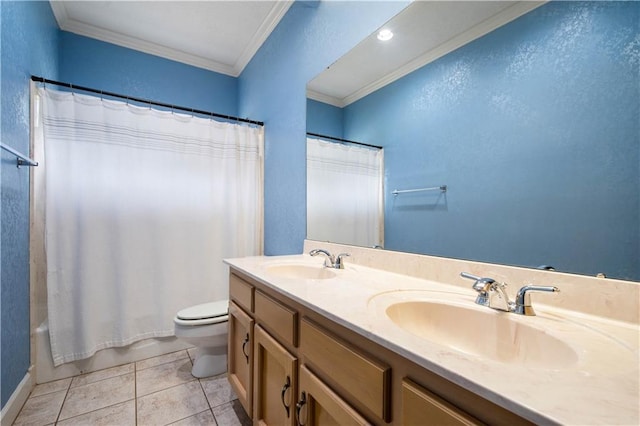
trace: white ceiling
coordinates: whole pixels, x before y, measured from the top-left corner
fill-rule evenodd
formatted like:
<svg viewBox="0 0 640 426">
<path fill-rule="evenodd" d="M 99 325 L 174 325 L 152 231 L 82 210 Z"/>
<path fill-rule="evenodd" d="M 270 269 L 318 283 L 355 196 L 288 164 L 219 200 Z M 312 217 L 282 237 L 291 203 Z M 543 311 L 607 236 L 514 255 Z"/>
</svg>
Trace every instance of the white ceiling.
<svg viewBox="0 0 640 426">
<path fill-rule="evenodd" d="M 380 28 L 389 29 L 395 34 L 391 40 L 384 42 L 377 39 L 377 30 L 309 83 L 307 87 L 307 97 L 340 107 L 346 106 L 415 70 L 511 21 L 541 5 L 545 1 L 415 1 Z"/>
<path fill-rule="evenodd" d="M 81 1 L 49 0 L 59 26 L 63 30 L 144 52 L 235 77 L 239 75 L 275 27 L 291 5 L 292 1 L 245 1 Z"/>
</svg>

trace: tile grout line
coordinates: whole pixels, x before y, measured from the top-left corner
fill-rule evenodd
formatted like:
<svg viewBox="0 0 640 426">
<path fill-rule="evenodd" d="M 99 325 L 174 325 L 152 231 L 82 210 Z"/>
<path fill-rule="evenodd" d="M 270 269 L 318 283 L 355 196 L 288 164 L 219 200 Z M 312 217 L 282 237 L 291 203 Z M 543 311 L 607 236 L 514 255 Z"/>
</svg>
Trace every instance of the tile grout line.
<svg viewBox="0 0 640 426">
<path fill-rule="evenodd" d="M 215 421 L 215 416 L 213 413 L 212 407 L 210 402 L 207 396 L 206 392 L 202 383 L 201 379 L 198 379 L 198 382 L 202 391 L 210 411 L 211 411 L 212 415 L 214 418 Z M 217 419 L 216 422 L 217 424 Z"/>
<path fill-rule="evenodd" d="M 130 401 L 135 401 L 134 399 L 131 399 L 109 405 L 101 408 L 97 408 L 93 410 L 75 415 L 59 421 L 67 421 L 75 418 L 84 416 L 105 409 L 116 406 L 116 405 L 123 404 Z M 57 421 L 53 423 L 47 423 L 48 426 L 60 423 Z"/>
<path fill-rule="evenodd" d="M 197 379 L 204 396 L 212 416 L 216 425 L 218 425 L 218 421 L 213 411 L 213 407 L 212 407 L 205 390 L 202 381 L 202 379 L 198 378 Z M 187 354 L 190 360 L 191 360 L 191 364 L 193 365 L 193 359 L 187 350 Z"/>
<path fill-rule="evenodd" d="M 182 358 L 179 358 L 168 361 L 158 363 L 148 367 L 142 368 L 139 370 L 141 371 L 152 368 L 158 367 L 158 366 L 176 362 L 183 359 L 187 359 L 191 360 L 187 350 L 185 348 L 184 350 L 178 351 L 171 353 L 170 354 L 176 353 L 179 352 L 186 352 L 186 356 Z M 157 357 L 150 357 L 152 358 L 148 358 L 138 361 L 134 362 L 134 364 L 136 364 L 140 362 L 146 361 L 146 360 L 155 358 Z"/>
<path fill-rule="evenodd" d="M 54 423 L 56 426 L 59 421 L 61 413 L 68 396 L 70 388 L 74 378 L 72 378 L 71 381 L 70 381 L 65 393 L 65 397 L 64 397 L 61 405 L 55 420 Z"/>
<path fill-rule="evenodd" d="M 115 374 L 115 375 L 103 378 L 90 382 L 86 383 L 73 387 L 75 390 L 75 388 L 79 388 L 97 383 L 101 383 L 100 382 L 118 377 L 124 376 L 128 374 L 131 374 L 131 372 L 127 372 L 125 373 L 119 374 Z M 78 378 L 82 376 L 83 375 L 79 375 L 77 376 L 73 376 L 72 379 Z M 97 370 L 97 371 L 92 373 L 88 373 L 88 374 L 92 374 L 100 371 L 107 370 L 105 369 L 101 370 Z M 70 384 L 69 390 L 71 389 L 71 385 Z M 135 365 L 134 367 L 134 372 L 135 370 Z M 128 364 L 123 364 L 126 365 Z M 73 384 L 73 379 L 72 382 Z"/>
<path fill-rule="evenodd" d="M 137 362 L 134 362 L 134 415 L 134 425 L 137 426 L 138 422 L 137 420 L 138 418 L 138 406 L 137 385 Z"/>
<path fill-rule="evenodd" d="M 186 384 L 191 383 L 197 380 L 199 380 L 198 379 L 194 377 L 193 379 L 188 381 L 176 384 L 174 384 L 168 387 L 161 389 L 156 390 L 152 392 L 142 395 L 140 395 L 140 398 L 144 398 L 150 395 L 153 395 L 162 392 L 166 390 L 185 385 Z M 136 397 L 136 401 L 138 399 L 137 395 Z"/>
<path fill-rule="evenodd" d="M 135 388 L 136 379 L 135 378 L 135 364 L 134 367 L 134 398 L 112 404 L 104 407 L 93 409 L 93 410 L 77 414 L 68 418 L 60 420 L 61 411 L 67 399 L 69 393 L 72 388 L 71 387 L 74 378 L 80 376 L 74 376 L 67 389 L 65 395 L 65 397 L 59 411 L 56 419 L 53 424 L 57 425 L 60 421 L 64 421 L 90 414 L 113 406 L 125 403 L 129 401 L 134 401 L 134 405 L 136 403 Z M 131 373 L 132 372 L 119 375 L 117 375 L 104 379 L 103 379 L 83 385 L 78 386 L 72 389 L 80 388 L 84 386 L 117 377 L 120 377 Z"/>
<path fill-rule="evenodd" d="M 208 409 L 210 410 L 204 410 L 188 416 L 182 418 L 168 424 L 165 426 L 169 426 L 171 425 L 182 421 L 199 415 L 203 413 L 212 410 Z M 214 416 L 214 420 L 215 422 L 215 418 Z M 217 426 L 217 421 L 216 424 Z"/>
</svg>

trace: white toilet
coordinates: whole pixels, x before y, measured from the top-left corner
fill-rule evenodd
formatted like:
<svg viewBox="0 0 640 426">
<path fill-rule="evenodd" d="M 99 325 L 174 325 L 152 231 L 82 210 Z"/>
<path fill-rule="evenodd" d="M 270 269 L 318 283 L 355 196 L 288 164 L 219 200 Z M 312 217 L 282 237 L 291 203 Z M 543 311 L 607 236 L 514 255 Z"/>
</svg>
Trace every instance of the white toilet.
<svg viewBox="0 0 640 426">
<path fill-rule="evenodd" d="M 221 300 L 190 307 L 179 311 L 174 319 L 175 336 L 184 341 L 191 344 L 197 348 L 196 355 L 192 370 L 192 375 L 198 378 L 207 377 L 220 374 L 226 371 L 227 367 L 228 308 L 228 300 Z"/>
</svg>

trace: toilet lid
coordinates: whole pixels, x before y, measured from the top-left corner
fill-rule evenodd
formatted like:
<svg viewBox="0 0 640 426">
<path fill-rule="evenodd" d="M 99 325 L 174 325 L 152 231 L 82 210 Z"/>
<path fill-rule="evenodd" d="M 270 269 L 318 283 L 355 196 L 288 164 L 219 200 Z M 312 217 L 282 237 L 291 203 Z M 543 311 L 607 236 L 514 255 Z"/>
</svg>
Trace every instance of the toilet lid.
<svg viewBox="0 0 640 426">
<path fill-rule="evenodd" d="M 228 299 L 219 301 L 201 304 L 184 309 L 177 313 L 177 318 L 184 320 L 197 320 L 214 318 L 228 315 Z"/>
</svg>

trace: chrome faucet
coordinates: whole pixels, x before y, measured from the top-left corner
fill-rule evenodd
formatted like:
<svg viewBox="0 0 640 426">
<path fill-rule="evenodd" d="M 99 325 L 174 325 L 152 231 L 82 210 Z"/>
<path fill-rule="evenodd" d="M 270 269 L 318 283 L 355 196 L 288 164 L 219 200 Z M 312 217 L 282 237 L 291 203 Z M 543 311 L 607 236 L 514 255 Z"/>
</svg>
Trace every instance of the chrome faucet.
<svg viewBox="0 0 640 426">
<path fill-rule="evenodd" d="M 342 253 L 335 257 L 327 251 L 322 249 L 313 249 L 308 253 L 312 256 L 316 256 L 321 254 L 325 256 L 324 265 L 325 267 L 337 269 L 344 269 L 344 263 L 343 258 L 351 255 L 348 253 Z"/>
<path fill-rule="evenodd" d="M 514 313 L 522 315 L 532 316 L 536 315 L 534 310 L 531 304 L 530 297 L 530 292 L 558 292 L 560 291 L 557 287 L 553 286 L 544 286 L 526 285 L 519 290 L 516 296 L 516 300 L 514 305 Z"/>
<path fill-rule="evenodd" d="M 478 292 L 478 295 L 475 302 L 477 304 L 495 309 L 511 312 L 508 296 L 506 293 L 505 288 L 508 284 L 496 282 L 494 279 L 479 277 L 462 271 L 461 276 L 465 278 L 475 280 L 472 288 Z"/>
<path fill-rule="evenodd" d="M 480 277 L 464 272 L 460 274 L 463 278 L 471 279 L 475 281 L 472 288 L 479 293 L 474 303 L 494 309 L 526 316 L 534 316 L 535 312 L 531 306 L 530 295 L 531 292 L 559 292 L 558 288 L 554 286 L 541 286 L 527 285 L 523 287 L 518 291 L 515 302 L 510 302 L 505 289 L 507 285 L 506 283 L 499 283 L 492 279 Z"/>
</svg>

